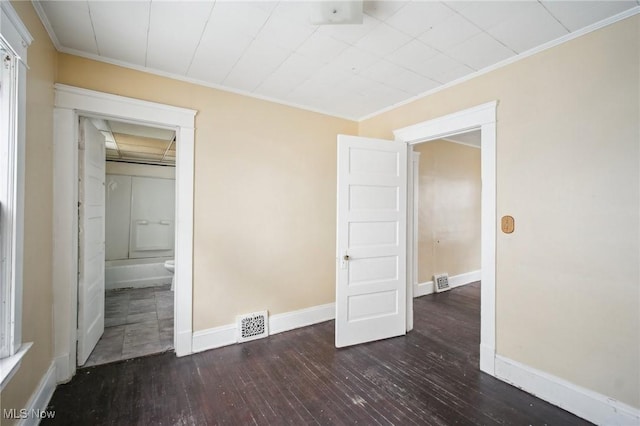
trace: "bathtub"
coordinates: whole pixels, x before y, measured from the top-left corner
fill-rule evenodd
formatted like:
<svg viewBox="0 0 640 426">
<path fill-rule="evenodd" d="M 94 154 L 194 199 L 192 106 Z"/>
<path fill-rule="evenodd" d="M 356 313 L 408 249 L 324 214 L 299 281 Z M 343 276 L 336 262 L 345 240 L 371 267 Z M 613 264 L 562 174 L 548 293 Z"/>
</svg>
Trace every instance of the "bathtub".
<svg viewBox="0 0 640 426">
<path fill-rule="evenodd" d="M 165 261 L 171 259 L 170 257 L 164 257 L 160 258 L 132 259 L 105 261 L 105 288 L 108 290 L 126 288 L 140 288 L 157 286 L 167 284 L 171 284 L 172 275 L 164 266 Z"/>
</svg>

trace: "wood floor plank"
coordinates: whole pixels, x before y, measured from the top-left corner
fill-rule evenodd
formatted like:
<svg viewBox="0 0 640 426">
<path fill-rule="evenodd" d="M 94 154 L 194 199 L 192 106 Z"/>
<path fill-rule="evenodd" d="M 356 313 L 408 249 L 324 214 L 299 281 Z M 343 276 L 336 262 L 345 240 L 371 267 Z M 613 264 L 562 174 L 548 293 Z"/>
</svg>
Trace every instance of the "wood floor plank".
<svg viewBox="0 0 640 426">
<path fill-rule="evenodd" d="M 56 412 L 55 419 L 43 420 L 42 424 L 87 425 L 326 425 L 489 425 L 583 425 L 589 423 L 479 371 L 480 299 L 480 283 L 475 283 L 443 293 L 416 298 L 414 305 L 414 330 L 405 336 L 339 349 L 334 348 L 334 321 L 327 322 L 254 341 L 178 358 L 172 352 L 79 370 L 71 382 L 57 388 L 48 408 Z"/>
</svg>

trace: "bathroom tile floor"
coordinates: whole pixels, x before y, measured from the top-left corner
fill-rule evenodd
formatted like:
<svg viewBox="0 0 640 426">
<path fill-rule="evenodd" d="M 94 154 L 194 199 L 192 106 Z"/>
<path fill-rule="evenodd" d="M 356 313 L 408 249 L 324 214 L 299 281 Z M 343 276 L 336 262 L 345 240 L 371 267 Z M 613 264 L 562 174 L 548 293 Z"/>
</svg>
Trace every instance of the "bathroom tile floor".
<svg viewBox="0 0 640 426">
<path fill-rule="evenodd" d="M 173 308 L 174 294 L 170 289 L 170 285 L 156 287 L 110 290 L 106 291 L 105 300 L 105 330 L 84 367 L 103 364 L 162 352 L 173 349 Z"/>
</svg>

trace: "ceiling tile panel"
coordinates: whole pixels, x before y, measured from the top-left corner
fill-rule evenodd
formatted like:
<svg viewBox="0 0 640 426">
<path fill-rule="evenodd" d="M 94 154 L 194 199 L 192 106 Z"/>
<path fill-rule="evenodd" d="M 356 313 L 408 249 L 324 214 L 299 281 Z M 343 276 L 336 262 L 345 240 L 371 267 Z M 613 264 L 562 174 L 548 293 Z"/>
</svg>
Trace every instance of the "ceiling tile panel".
<svg viewBox="0 0 640 426">
<path fill-rule="evenodd" d="M 150 1 L 130 1 L 120 2 L 90 1 L 89 6 L 99 51 L 101 55 L 133 64 L 145 66 L 148 27 L 149 23 Z"/>
<path fill-rule="evenodd" d="M 88 4 L 83 1 L 42 1 L 41 4 L 57 37 L 59 42 L 65 47 L 93 54 L 99 54 L 95 40 Z"/>
<path fill-rule="evenodd" d="M 278 4 L 273 10 L 272 17 L 275 16 L 287 19 L 290 22 L 296 25 L 306 25 L 314 28 L 318 27 L 310 24 L 311 8 L 314 2 L 306 1 L 282 1 L 280 2 L 274 2 Z M 260 3 L 269 4 L 270 2 L 265 1 Z"/>
<path fill-rule="evenodd" d="M 350 44 L 354 44 L 361 38 L 376 27 L 380 22 L 379 20 L 370 16 L 365 14 L 363 17 L 363 23 L 359 25 L 324 25 L 319 27 L 317 31 L 321 34 L 329 36 Z"/>
<path fill-rule="evenodd" d="M 254 91 L 255 94 L 278 99 L 286 99 L 287 95 L 296 87 L 288 81 L 283 73 L 274 72 L 258 87 Z"/>
<path fill-rule="evenodd" d="M 444 51 L 464 41 L 481 32 L 482 30 L 470 22 L 459 14 L 454 14 L 443 21 L 437 24 L 419 37 L 421 41 L 430 46 L 441 51 Z"/>
<path fill-rule="evenodd" d="M 385 59 L 381 59 L 367 68 L 368 69 L 363 70 L 362 75 L 367 77 L 378 82 L 384 83 L 388 83 L 394 76 L 398 74 L 405 69 Z"/>
<path fill-rule="evenodd" d="M 387 59 L 395 64 L 406 68 L 422 75 L 425 70 L 425 64 L 431 57 L 435 56 L 438 52 L 417 40 L 413 40 L 393 53 L 387 56 Z"/>
<path fill-rule="evenodd" d="M 400 102 L 408 97 L 407 93 L 398 89 L 382 84 L 373 85 L 364 93 L 366 97 L 366 101 L 372 103 L 380 105 L 391 105 Z"/>
<path fill-rule="evenodd" d="M 300 84 L 311 77 L 318 69 L 322 68 L 323 64 L 315 59 L 304 56 L 297 53 L 292 53 L 275 72 L 268 76 L 262 84 L 256 89 L 256 93 L 262 94 L 268 96 L 283 97 Z"/>
<path fill-rule="evenodd" d="M 347 80 L 352 77 L 354 73 L 340 66 L 333 64 L 327 64 L 310 78 L 303 83 L 298 89 L 304 90 L 310 88 L 314 89 L 321 88 L 324 90 L 328 87 L 335 87 L 339 82 Z"/>
<path fill-rule="evenodd" d="M 456 11 L 460 11 L 468 7 L 472 6 L 475 2 L 476 1 L 470 0 L 464 1 L 456 0 L 452 0 L 450 1 L 443 1 L 442 3 L 446 6 Z"/>
<path fill-rule="evenodd" d="M 324 104 L 319 105 L 319 109 L 326 109 L 331 108 L 332 112 L 334 109 L 339 114 L 346 117 L 360 117 L 366 114 L 366 112 L 374 108 L 373 110 L 377 110 L 381 109 L 380 105 L 383 104 L 379 101 L 375 102 L 369 99 L 361 93 L 342 93 L 340 97 L 335 97 L 329 100 Z"/>
<path fill-rule="evenodd" d="M 255 89 L 274 71 L 282 64 L 292 52 L 274 44 L 268 43 L 262 40 L 255 39 L 235 65 L 223 83 L 233 88 L 251 92 Z"/>
<path fill-rule="evenodd" d="M 550 11 L 568 30 L 574 31 L 639 5 L 636 1 L 630 0 L 628 1 L 543 1 L 542 3 L 546 9 Z"/>
<path fill-rule="evenodd" d="M 215 4 L 207 26 L 224 32 L 240 33 L 254 37 L 258 34 L 270 15 L 270 12 L 260 7 L 260 3 L 223 1 L 218 1 Z"/>
<path fill-rule="evenodd" d="M 331 87 L 329 86 L 314 86 L 307 81 L 289 93 L 285 99 L 289 102 L 296 104 L 303 104 L 308 105 L 315 109 L 329 111 L 334 111 L 332 105 L 335 105 L 338 97 L 343 96 L 345 92 L 339 92 Z"/>
<path fill-rule="evenodd" d="M 439 78 L 439 83 L 445 84 L 461 78 L 474 72 L 474 70 L 466 65 L 461 65 L 456 68 L 442 73 L 442 74 Z"/>
<path fill-rule="evenodd" d="M 253 40 L 252 36 L 237 32 L 227 26 L 219 26 L 213 25 L 209 22 L 198 47 L 188 72 L 188 76 L 194 78 L 214 83 L 220 84 L 225 79 L 247 48 L 249 47 Z"/>
<path fill-rule="evenodd" d="M 305 56 L 311 57 L 323 62 L 328 62 L 340 55 L 350 45 L 346 43 L 329 36 L 322 34 L 319 32 L 315 32 L 308 38 L 297 48 L 296 52 Z"/>
<path fill-rule="evenodd" d="M 485 33 L 481 33 L 468 40 L 452 48 L 447 54 L 454 59 L 476 70 L 478 70 L 496 63 L 513 56 L 515 53 L 494 39 L 489 35 Z"/>
<path fill-rule="evenodd" d="M 385 20 L 394 14 L 400 9 L 410 2 L 408 1 L 392 0 L 394 1 L 371 1 L 365 0 L 363 4 L 363 12 L 373 17 L 383 21 Z"/>
<path fill-rule="evenodd" d="M 433 88 L 439 84 L 412 71 L 407 70 L 386 60 L 381 60 L 374 64 L 361 74 L 373 80 L 403 91 L 413 95 L 417 95 Z"/>
<path fill-rule="evenodd" d="M 145 126 L 110 120 L 108 122 L 108 127 L 113 133 L 117 133 L 123 135 L 127 135 L 166 141 L 172 141 L 175 136 L 175 131 L 173 130 Z"/>
<path fill-rule="evenodd" d="M 258 8 L 269 14 L 272 13 L 281 2 L 278 0 L 259 0 L 257 1 L 251 1 L 243 2 L 250 6 Z M 236 0 L 220 0 L 223 1 L 238 1 Z M 200 1 L 196 0 L 194 1 Z"/>
<path fill-rule="evenodd" d="M 330 64 L 352 72 L 357 73 L 366 68 L 378 60 L 378 57 L 361 49 L 354 47 L 350 47 L 345 50 L 333 60 L 332 60 Z"/>
<path fill-rule="evenodd" d="M 389 81 L 388 85 L 408 93 L 412 96 L 416 96 L 439 86 L 437 82 L 431 79 L 423 77 L 418 74 L 408 70 L 405 70 L 400 73 L 391 80 Z"/>
<path fill-rule="evenodd" d="M 424 62 L 424 70 L 422 74 L 431 79 L 440 83 L 444 83 L 451 72 L 456 69 L 464 65 L 444 54 L 438 54 Z"/>
<path fill-rule="evenodd" d="M 352 75 L 350 78 L 340 81 L 334 86 L 336 90 L 340 93 L 349 92 L 367 92 L 372 87 L 381 83 L 372 80 L 364 76 L 360 75 Z"/>
<path fill-rule="evenodd" d="M 373 29 L 356 43 L 355 47 L 359 48 L 373 54 L 380 56 L 384 56 L 394 51 L 410 41 L 411 37 L 403 33 L 384 23 L 381 23 Z"/>
<path fill-rule="evenodd" d="M 298 23 L 284 16 L 279 16 L 274 14 L 269 18 L 260 31 L 257 38 L 290 50 L 294 50 L 304 42 L 317 28 L 313 25 L 302 23 Z"/>
<path fill-rule="evenodd" d="M 418 36 L 448 17 L 452 15 L 454 11 L 439 2 L 413 1 L 405 6 L 396 13 L 386 20 L 388 24 L 401 31 L 414 37 Z"/>
<path fill-rule="evenodd" d="M 543 6 L 538 3 L 534 3 L 518 14 L 486 30 L 492 36 L 516 52 L 520 53 L 569 33 Z"/>
<path fill-rule="evenodd" d="M 537 2 L 533 0 L 523 0 L 519 1 L 486 1 L 474 2 L 470 4 L 463 4 L 458 12 L 463 16 L 482 29 L 486 29 L 496 25 L 527 9 L 528 6 Z"/>
<path fill-rule="evenodd" d="M 191 62 L 203 32 L 206 23 L 213 7 L 213 3 L 205 2 L 151 2 L 151 9 L 149 35 L 146 66 L 178 74 L 185 75 Z"/>
</svg>

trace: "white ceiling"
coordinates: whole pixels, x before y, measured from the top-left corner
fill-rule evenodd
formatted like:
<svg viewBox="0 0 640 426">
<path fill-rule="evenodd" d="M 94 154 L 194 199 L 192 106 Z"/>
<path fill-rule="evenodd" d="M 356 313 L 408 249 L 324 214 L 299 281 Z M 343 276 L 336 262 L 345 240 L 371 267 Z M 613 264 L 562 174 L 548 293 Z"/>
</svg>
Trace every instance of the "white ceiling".
<svg viewBox="0 0 640 426">
<path fill-rule="evenodd" d="M 640 0 L 604 1 L 365 1 L 362 25 L 309 25 L 311 2 L 295 1 L 139 1 L 43 1 L 34 3 L 57 46 L 62 51 L 277 101 L 352 119 L 359 119 L 489 67 L 629 9 L 638 7 Z"/>
<path fill-rule="evenodd" d="M 457 134 L 442 139 L 447 141 L 461 144 L 481 148 L 481 134 L 480 130 L 475 130 L 469 132 Z"/>
</svg>

